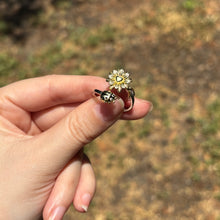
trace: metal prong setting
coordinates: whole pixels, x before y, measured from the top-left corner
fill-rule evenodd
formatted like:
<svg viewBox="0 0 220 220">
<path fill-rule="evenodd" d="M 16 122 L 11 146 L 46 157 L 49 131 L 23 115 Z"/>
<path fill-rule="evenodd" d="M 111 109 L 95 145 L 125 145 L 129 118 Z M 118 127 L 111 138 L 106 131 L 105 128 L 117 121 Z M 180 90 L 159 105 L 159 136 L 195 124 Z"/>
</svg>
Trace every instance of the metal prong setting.
<svg viewBox="0 0 220 220">
<path fill-rule="evenodd" d="M 110 91 L 101 91 L 97 89 L 94 90 L 95 95 L 99 95 L 101 100 L 105 102 L 106 103 L 111 103 L 115 102 L 115 101 L 117 98 L 117 96 L 113 93 Z"/>
</svg>

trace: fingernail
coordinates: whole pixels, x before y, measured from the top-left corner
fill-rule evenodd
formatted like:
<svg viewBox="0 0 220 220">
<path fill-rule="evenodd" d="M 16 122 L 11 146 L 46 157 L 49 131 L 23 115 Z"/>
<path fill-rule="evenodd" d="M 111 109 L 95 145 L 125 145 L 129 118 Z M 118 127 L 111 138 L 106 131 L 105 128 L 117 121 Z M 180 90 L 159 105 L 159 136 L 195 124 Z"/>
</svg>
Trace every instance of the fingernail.
<svg viewBox="0 0 220 220">
<path fill-rule="evenodd" d="M 105 121 L 112 121 L 117 118 L 122 114 L 124 108 L 124 104 L 123 100 L 119 98 L 115 102 L 110 104 L 106 103 L 97 103 L 96 107 L 95 108 L 95 112 L 99 118 L 100 118 Z"/>
<path fill-rule="evenodd" d="M 84 211 L 87 212 L 88 208 L 89 207 L 83 205 L 81 206 Z"/>
<path fill-rule="evenodd" d="M 87 212 L 89 204 L 90 204 L 91 199 L 91 195 L 87 193 L 83 195 L 82 198 L 82 203 L 81 208 L 86 212 Z"/>
<path fill-rule="evenodd" d="M 150 101 L 149 104 L 150 104 L 149 113 L 153 111 L 153 105 Z"/>
<path fill-rule="evenodd" d="M 63 217 L 65 213 L 66 209 L 65 207 L 57 207 L 51 214 L 49 218 L 49 220 L 61 220 Z"/>
</svg>

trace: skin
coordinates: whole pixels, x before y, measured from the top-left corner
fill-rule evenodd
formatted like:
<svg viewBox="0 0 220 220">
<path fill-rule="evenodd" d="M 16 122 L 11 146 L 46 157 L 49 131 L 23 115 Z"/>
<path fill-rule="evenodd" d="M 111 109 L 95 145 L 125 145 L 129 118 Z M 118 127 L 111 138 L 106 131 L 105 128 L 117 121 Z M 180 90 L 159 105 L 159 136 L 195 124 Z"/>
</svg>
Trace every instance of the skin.
<svg viewBox="0 0 220 220">
<path fill-rule="evenodd" d="M 83 147 L 101 134 L 119 119 L 130 120 L 138 119 L 144 117 L 149 111 L 152 103 L 136 98 L 134 108 L 130 111 L 123 114 L 124 102 L 120 99 L 114 103 L 108 104 L 101 102 L 99 98 L 93 96 L 94 89 L 106 90 L 108 85 L 103 78 L 88 76 L 66 76 L 52 75 L 48 76 L 24 80 L 13 83 L 0 89 L 0 193 L 1 197 L 0 204 L 0 219 L 16 220 L 39 219 L 42 215 L 45 220 L 50 219 L 61 219 L 72 203 L 77 211 L 84 212 L 86 211 L 95 193 L 95 178 L 93 170 L 88 158 L 83 152 Z"/>
</svg>

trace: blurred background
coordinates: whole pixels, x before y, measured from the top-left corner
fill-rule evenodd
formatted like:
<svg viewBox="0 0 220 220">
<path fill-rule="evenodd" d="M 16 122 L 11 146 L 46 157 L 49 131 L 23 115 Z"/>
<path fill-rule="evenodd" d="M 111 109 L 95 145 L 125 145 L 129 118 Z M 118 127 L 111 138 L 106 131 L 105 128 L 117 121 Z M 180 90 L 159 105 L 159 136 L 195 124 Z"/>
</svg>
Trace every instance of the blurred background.
<svg viewBox="0 0 220 220">
<path fill-rule="evenodd" d="M 156 0 L 152 1 L 136 0 L 71 0 L 0 0 L 0 86 L 22 79 L 50 74 L 93 75 L 105 77 L 114 69 L 123 68 L 132 74 L 133 84 L 138 97 L 152 101 L 154 105 L 154 111 L 143 119 L 136 121 L 120 121 L 104 134 L 85 148 L 93 164 L 97 179 L 97 192 L 87 214 L 79 214 L 71 207 L 64 219 L 108 220 L 117 219 L 121 220 L 168 219 L 196 219 L 219 220 L 220 216 L 220 58 L 220 0 Z"/>
</svg>

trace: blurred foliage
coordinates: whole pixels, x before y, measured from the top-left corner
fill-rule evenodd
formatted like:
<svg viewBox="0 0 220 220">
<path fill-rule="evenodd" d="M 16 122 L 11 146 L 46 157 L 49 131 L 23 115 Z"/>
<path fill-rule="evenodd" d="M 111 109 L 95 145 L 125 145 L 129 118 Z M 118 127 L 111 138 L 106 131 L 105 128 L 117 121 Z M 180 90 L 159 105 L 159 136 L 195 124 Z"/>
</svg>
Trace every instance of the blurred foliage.
<svg viewBox="0 0 220 220">
<path fill-rule="evenodd" d="M 31 1 L 25 0 L 20 1 L 16 0 L 2 0 L 0 3 L 0 34 L 9 34 L 16 40 L 22 40 L 26 37 L 27 33 L 25 29 L 30 22 L 31 18 L 34 18 L 34 16 L 38 15 L 41 10 L 42 12 L 42 6 L 43 1 L 39 0 L 35 0 Z"/>
<path fill-rule="evenodd" d="M 197 0 L 184 0 L 182 4 L 182 7 L 188 11 L 193 11 L 200 6 L 201 6 L 201 1 Z"/>
<path fill-rule="evenodd" d="M 11 72 L 15 71 L 15 70 L 18 66 L 18 61 L 16 60 L 8 54 L 0 54 L 0 76 L 2 76 L 6 75 L 6 76 Z"/>
</svg>

